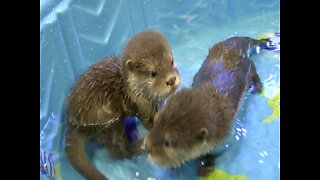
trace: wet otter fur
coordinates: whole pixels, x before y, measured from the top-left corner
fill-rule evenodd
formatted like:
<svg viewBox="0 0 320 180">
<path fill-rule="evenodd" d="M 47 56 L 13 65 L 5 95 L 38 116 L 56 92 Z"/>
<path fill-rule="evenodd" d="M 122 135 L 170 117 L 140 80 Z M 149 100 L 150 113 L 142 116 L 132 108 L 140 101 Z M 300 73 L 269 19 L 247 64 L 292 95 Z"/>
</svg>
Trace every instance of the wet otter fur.
<svg viewBox="0 0 320 180">
<path fill-rule="evenodd" d="M 258 75 L 256 71 L 255 65 L 249 57 L 253 52 L 260 48 L 264 49 L 269 41 L 268 39 L 257 40 L 252 38 L 246 37 L 233 37 L 218 43 L 211 48 L 208 55 L 206 59 L 203 63 L 199 70 L 194 77 L 192 87 L 200 87 L 204 85 L 214 86 L 218 88 L 218 93 L 226 93 L 237 105 L 243 94 L 247 89 L 248 87 L 251 88 L 252 92 L 261 92 L 262 88 L 262 84 Z"/>
<path fill-rule="evenodd" d="M 108 179 L 94 167 L 88 158 L 84 149 L 86 142 L 90 139 L 95 139 L 104 144 L 107 150 L 113 157 L 120 158 L 126 158 L 140 151 L 142 140 L 139 140 L 133 143 L 129 143 L 125 133 L 124 124 L 124 119 L 128 116 L 137 116 L 143 124 L 145 128 L 150 129 L 153 125 L 153 121 L 154 115 L 162 105 L 167 96 L 175 91 L 179 84 L 179 75 L 172 54 L 171 49 L 165 37 L 158 32 L 148 31 L 144 31 L 133 36 L 126 45 L 121 58 L 114 57 L 105 59 L 92 66 L 82 74 L 75 84 L 69 97 L 67 102 L 68 112 L 68 119 L 65 151 L 70 162 L 73 166 L 81 175 L 87 179 Z"/>
<path fill-rule="evenodd" d="M 211 48 L 206 59 L 195 76 L 193 81 L 192 88 L 188 89 L 183 89 L 175 94 L 170 96 L 166 104 L 155 116 L 154 128 L 151 129 L 145 138 L 145 149 L 149 152 L 149 156 L 151 160 L 160 165 L 171 167 L 178 167 L 184 162 L 193 159 L 200 159 L 202 162 L 198 172 L 199 175 L 205 176 L 214 169 L 213 165 L 214 159 L 212 152 L 215 146 L 228 136 L 232 121 L 236 113 L 243 94 L 248 88 L 252 86 L 253 92 L 260 92 L 262 87 L 260 80 L 253 63 L 249 58 L 249 50 L 258 46 L 264 48 L 268 40 L 257 40 L 246 37 L 234 37 L 218 43 Z"/>
</svg>

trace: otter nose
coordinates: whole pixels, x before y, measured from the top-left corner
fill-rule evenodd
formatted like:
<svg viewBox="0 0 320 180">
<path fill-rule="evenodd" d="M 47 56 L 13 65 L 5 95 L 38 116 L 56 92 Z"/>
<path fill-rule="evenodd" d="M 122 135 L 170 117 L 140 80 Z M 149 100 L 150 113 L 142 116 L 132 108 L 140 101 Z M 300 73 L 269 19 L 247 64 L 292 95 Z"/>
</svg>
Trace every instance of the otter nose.
<svg viewBox="0 0 320 180">
<path fill-rule="evenodd" d="M 176 80 L 176 76 L 174 76 L 170 77 L 170 78 L 166 83 L 167 86 L 173 86 L 174 85 Z"/>
</svg>

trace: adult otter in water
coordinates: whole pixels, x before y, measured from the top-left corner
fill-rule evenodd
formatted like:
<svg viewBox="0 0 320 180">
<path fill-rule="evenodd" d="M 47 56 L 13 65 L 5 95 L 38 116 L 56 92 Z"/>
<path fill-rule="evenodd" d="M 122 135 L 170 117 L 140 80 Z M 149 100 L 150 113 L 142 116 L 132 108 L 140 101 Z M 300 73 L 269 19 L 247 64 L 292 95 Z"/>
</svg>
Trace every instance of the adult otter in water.
<svg viewBox="0 0 320 180">
<path fill-rule="evenodd" d="M 85 152 L 84 147 L 88 139 L 94 138 L 103 143 L 110 154 L 115 157 L 122 158 L 128 157 L 137 152 L 142 141 L 137 141 L 134 143 L 129 143 L 125 133 L 124 124 L 124 118 L 128 116 L 137 116 L 141 121 L 144 126 L 148 129 L 152 128 L 154 115 L 162 105 L 167 96 L 175 91 L 179 83 L 179 77 L 169 44 L 163 35 L 157 32 L 147 31 L 135 35 L 127 44 L 120 59 L 116 57 L 106 59 L 90 67 L 87 71 L 83 73 L 74 86 L 68 100 L 68 124 L 66 138 L 66 145 L 65 150 L 72 165 L 81 175 L 88 179 L 108 179 L 92 165 Z"/>
<path fill-rule="evenodd" d="M 199 169 L 198 175 L 206 175 L 213 170 L 213 160 L 212 149 L 219 143 L 229 134 L 231 123 L 237 111 L 240 99 L 248 87 L 253 86 L 253 92 L 261 92 L 262 85 L 258 76 L 254 65 L 249 58 L 249 50 L 259 46 L 263 48 L 266 47 L 267 40 L 257 40 L 246 37 L 234 37 L 218 43 L 210 49 L 209 54 L 196 75 L 191 89 L 184 89 L 174 95 L 170 96 L 166 104 L 155 116 L 154 128 L 151 129 L 145 138 L 145 147 L 149 154 L 150 159 L 160 165 L 172 167 L 177 167 L 182 163 L 188 160 L 198 158 L 204 160 Z"/>
</svg>

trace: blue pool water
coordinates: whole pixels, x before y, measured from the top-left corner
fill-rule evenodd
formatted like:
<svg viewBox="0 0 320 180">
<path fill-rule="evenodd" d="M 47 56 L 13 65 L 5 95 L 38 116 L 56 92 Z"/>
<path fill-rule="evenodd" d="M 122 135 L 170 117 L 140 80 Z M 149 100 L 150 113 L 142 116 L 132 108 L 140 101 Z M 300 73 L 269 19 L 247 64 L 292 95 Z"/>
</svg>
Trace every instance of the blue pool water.
<svg viewBox="0 0 320 180">
<path fill-rule="evenodd" d="M 162 32 L 167 38 L 172 48 L 181 77 L 181 83 L 180 88 L 191 86 L 193 75 L 197 72 L 213 44 L 232 36 L 248 36 L 256 38 L 267 32 L 280 32 L 280 0 L 164 0 L 160 1 L 146 0 L 40 0 L 40 146 L 42 150 L 52 154 L 53 160 L 52 166 L 55 170 L 55 178 L 64 180 L 83 179 L 71 166 L 66 159 L 64 152 L 64 136 L 66 116 L 65 100 L 72 86 L 79 75 L 89 66 L 105 57 L 120 54 L 127 40 L 134 34 L 146 29 L 152 29 Z M 259 54 L 252 57 L 264 87 L 263 94 L 247 94 L 234 123 L 231 136 L 215 150 L 225 152 L 217 158 L 216 163 L 217 172 L 224 173 L 219 179 L 244 179 L 275 180 L 280 179 L 280 119 L 278 110 L 280 109 L 280 54 L 275 52 L 262 50 Z M 191 161 L 183 165 L 176 171 L 157 166 L 148 160 L 146 156 L 137 156 L 127 160 L 118 160 L 110 158 L 107 152 L 102 147 L 90 153 L 96 167 L 111 179 L 142 179 L 200 179 L 196 174 L 197 161 Z M 141 137 L 147 132 L 139 126 Z M 40 171 L 40 179 L 46 178 Z"/>
</svg>

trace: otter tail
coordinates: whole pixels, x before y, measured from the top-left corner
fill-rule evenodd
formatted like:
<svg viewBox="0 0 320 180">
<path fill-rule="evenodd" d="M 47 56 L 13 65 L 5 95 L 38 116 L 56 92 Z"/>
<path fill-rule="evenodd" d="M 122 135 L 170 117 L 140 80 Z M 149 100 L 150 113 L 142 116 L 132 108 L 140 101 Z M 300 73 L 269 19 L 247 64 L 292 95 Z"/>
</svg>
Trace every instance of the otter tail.
<svg viewBox="0 0 320 180">
<path fill-rule="evenodd" d="M 93 166 L 85 152 L 85 145 L 87 138 L 79 132 L 76 130 L 72 130 L 68 129 L 66 136 L 66 145 L 65 150 L 69 161 L 72 165 L 81 175 L 87 179 L 92 180 L 106 180 L 108 179 Z"/>
</svg>

